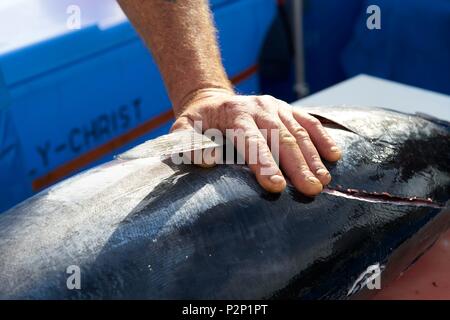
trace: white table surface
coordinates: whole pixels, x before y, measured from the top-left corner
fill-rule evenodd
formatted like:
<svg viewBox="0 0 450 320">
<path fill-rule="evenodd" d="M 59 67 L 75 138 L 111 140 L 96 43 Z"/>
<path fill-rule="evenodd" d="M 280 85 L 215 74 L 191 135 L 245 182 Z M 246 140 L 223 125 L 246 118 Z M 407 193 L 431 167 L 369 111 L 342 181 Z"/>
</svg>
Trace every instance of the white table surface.
<svg viewBox="0 0 450 320">
<path fill-rule="evenodd" d="M 296 106 L 337 105 L 374 106 L 388 108 L 407 113 L 412 113 L 421 112 L 445 120 L 450 121 L 450 96 L 406 85 L 374 77 L 366 75 L 358 75 L 312 95 L 299 100 L 292 104 Z"/>
</svg>

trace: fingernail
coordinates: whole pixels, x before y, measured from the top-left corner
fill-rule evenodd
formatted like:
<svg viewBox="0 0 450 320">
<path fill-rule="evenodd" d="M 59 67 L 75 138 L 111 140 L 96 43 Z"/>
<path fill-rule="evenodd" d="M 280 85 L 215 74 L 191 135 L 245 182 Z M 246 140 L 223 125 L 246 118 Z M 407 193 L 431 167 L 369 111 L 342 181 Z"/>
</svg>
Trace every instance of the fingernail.
<svg viewBox="0 0 450 320">
<path fill-rule="evenodd" d="M 328 176 L 330 175 L 328 171 L 326 169 L 320 168 L 322 169 L 318 169 L 316 172 L 317 175 L 324 176 Z"/>
<path fill-rule="evenodd" d="M 274 175 L 270 177 L 270 181 L 275 184 L 279 184 L 283 182 L 284 180 L 284 178 L 278 175 Z"/>
<path fill-rule="evenodd" d="M 315 184 L 320 184 L 320 182 L 317 178 L 310 176 L 311 177 L 307 177 L 307 179 L 310 183 Z"/>
<path fill-rule="evenodd" d="M 334 153 L 340 152 L 340 149 L 336 146 L 334 146 L 330 148 L 331 152 L 336 152 Z"/>
</svg>

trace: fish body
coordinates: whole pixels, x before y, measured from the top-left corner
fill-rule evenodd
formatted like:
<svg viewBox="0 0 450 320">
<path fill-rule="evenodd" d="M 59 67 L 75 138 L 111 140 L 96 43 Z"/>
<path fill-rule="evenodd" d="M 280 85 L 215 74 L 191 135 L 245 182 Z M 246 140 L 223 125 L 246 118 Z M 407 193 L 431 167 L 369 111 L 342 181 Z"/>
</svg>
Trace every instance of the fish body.
<svg viewBox="0 0 450 320">
<path fill-rule="evenodd" d="M 334 181 L 316 198 L 305 197 L 290 185 L 280 194 L 270 194 L 262 189 L 245 165 L 219 165 L 210 169 L 189 165 L 175 165 L 152 155 L 152 150 L 147 148 L 143 153 L 135 152 L 72 177 L 34 196 L 0 216 L 0 299 L 319 299 L 340 299 L 368 297 L 397 277 L 428 249 L 449 226 L 450 162 L 450 130 L 446 123 L 427 120 L 421 117 L 376 108 L 320 107 L 304 109 L 318 117 L 343 151 L 343 159 L 335 163 L 326 163 Z M 73 278 L 78 271 L 78 281 Z"/>
</svg>

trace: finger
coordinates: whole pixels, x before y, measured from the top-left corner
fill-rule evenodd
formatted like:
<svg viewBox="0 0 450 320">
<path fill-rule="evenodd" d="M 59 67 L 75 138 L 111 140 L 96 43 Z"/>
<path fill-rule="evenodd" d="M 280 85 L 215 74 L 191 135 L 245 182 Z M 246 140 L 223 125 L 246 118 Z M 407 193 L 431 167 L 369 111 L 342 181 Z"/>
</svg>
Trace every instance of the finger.
<svg viewBox="0 0 450 320">
<path fill-rule="evenodd" d="M 341 151 L 334 141 L 329 135 L 318 119 L 306 113 L 295 108 L 293 108 L 293 113 L 294 117 L 299 124 L 308 132 L 312 141 L 323 158 L 329 161 L 338 161 L 341 157 Z"/>
<path fill-rule="evenodd" d="M 295 138 L 284 125 L 277 115 L 273 115 L 278 119 L 274 119 L 266 117 L 259 117 L 256 124 L 261 128 L 269 129 L 269 131 L 276 130 L 278 131 L 278 140 L 281 166 L 297 190 L 308 196 L 313 196 L 319 194 L 323 188 L 322 184 L 311 171 L 299 147 Z M 270 141 L 270 145 L 273 146 L 272 135 L 275 133 L 269 132 L 268 135 Z"/>
<path fill-rule="evenodd" d="M 284 108 L 279 108 L 279 115 L 281 120 L 289 131 L 295 138 L 306 161 L 310 169 L 320 181 L 324 185 L 329 184 L 331 180 L 331 176 L 323 163 L 317 150 L 310 138 L 308 133 L 295 119 L 290 109 Z"/>
<path fill-rule="evenodd" d="M 216 165 L 215 160 L 217 159 L 216 152 L 219 152 L 215 148 L 211 149 L 198 150 L 189 152 L 183 153 L 183 158 L 185 159 L 185 163 L 195 164 L 201 167 L 206 168 L 212 167 Z M 174 123 L 169 131 L 172 132 L 187 130 L 191 131 L 194 130 L 194 125 L 192 121 L 188 118 L 181 115 Z"/>
<path fill-rule="evenodd" d="M 258 182 L 266 191 L 277 193 L 282 192 L 286 186 L 286 182 L 281 171 L 275 161 L 264 137 L 259 130 L 253 119 L 250 117 L 246 119 L 241 119 L 235 125 L 234 135 L 236 137 L 233 142 L 238 152 L 243 155 L 248 166 L 255 175 Z"/>
</svg>

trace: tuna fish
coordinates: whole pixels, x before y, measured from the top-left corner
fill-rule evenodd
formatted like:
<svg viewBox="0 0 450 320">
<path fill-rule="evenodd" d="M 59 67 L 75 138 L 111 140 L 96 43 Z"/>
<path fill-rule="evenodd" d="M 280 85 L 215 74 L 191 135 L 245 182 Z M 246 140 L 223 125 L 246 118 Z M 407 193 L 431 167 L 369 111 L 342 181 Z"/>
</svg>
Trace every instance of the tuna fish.
<svg viewBox="0 0 450 320">
<path fill-rule="evenodd" d="M 420 257 L 449 226 L 450 162 L 450 128 L 447 122 L 376 108 L 317 107 L 304 109 L 319 118 L 343 151 L 343 160 L 327 164 L 333 178 L 331 184 L 316 198 L 305 197 L 290 186 L 281 194 L 269 194 L 262 189 L 245 165 L 221 165 L 207 169 L 191 165 L 175 165 L 168 159 L 161 159 L 161 148 L 169 148 L 172 135 L 163 138 L 167 145 L 149 142 L 109 162 L 72 177 L 42 192 L 0 215 L 0 299 L 119 299 L 123 298 L 166 299 L 340 299 L 368 297 L 397 277 Z M 178 150 L 176 141 L 169 149 Z"/>
</svg>

